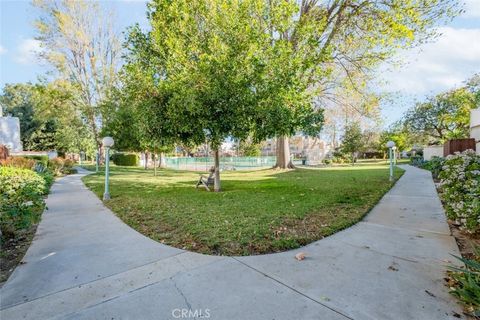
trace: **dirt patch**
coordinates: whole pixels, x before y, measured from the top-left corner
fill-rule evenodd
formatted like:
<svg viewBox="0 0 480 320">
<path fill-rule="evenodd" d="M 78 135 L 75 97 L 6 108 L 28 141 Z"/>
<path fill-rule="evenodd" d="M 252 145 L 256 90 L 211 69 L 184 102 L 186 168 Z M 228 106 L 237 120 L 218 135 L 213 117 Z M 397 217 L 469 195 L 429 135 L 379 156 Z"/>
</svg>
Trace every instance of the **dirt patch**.
<svg viewBox="0 0 480 320">
<path fill-rule="evenodd" d="M 7 281 L 10 275 L 14 270 L 21 262 L 32 241 L 36 231 L 38 224 L 34 224 L 28 229 L 21 231 L 17 232 L 16 237 L 11 239 L 1 240 L 0 265 L 0 288 Z"/>
<path fill-rule="evenodd" d="M 455 238 L 460 251 L 462 256 L 465 258 L 471 259 L 475 258 L 475 248 L 480 248 L 480 234 L 473 235 L 459 229 L 459 227 L 451 221 L 449 221 L 450 231 L 451 229 L 452 234 Z"/>
</svg>

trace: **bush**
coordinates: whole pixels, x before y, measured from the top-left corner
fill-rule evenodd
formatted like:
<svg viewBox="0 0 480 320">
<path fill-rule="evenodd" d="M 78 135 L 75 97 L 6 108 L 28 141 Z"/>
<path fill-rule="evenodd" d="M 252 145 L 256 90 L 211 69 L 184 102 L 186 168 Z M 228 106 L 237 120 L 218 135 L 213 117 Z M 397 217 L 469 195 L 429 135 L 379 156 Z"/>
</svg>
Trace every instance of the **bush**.
<svg viewBox="0 0 480 320">
<path fill-rule="evenodd" d="M 427 162 L 425 160 L 424 162 L 423 156 L 417 155 L 410 157 L 410 163 L 412 166 L 421 167 Z"/>
<path fill-rule="evenodd" d="M 33 169 L 35 165 L 36 161 L 32 159 L 28 159 L 24 157 L 10 157 L 10 158 L 3 160 L 0 161 L 0 165 L 3 166 L 19 168 L 26 169 Z"/>
<path fill-rule="evenodd" d="M 26 155 L 28 156 L 24 156 L 24 158 L 36 160 L 36 162 L 37 162 L 41 163 L 44 167 L 48 167 L 49 157 L 45 155 Z"/>
<path fill-rule="evenodd" d="M 139 164 L 139 157 L 135 154 L 116 153 L 111 156 L 111 158 L 115 165 L 124 166 L 138 166 Z"/>
<path fill-rule="evenodd" d="M 424 161 L 422 165 L 420 167 L 427 170 L 431 171 L 432 173 L 433 178 L 437 179 L 441 171 L 444 164 L 445 159 L 441 157 L 434 156 L 428 161 Z"/>
<path fill-rule="evenodd" d="M 60 176 L 66 174 L 76 173 L 76 170 L 72 168 L 74 164 L 74 162 L 69 159 L 55 158 L 48 161 L 48 169 L 52 171 L 52 173 L 56 176 Z"/>
<path fill-rule="evenodd" d="M 0 228 L 3 236 L 10 237 L 15 236 L 15 230 L 28 227 L 33 223 L 37 222 L 45 204 L 43 196 L 48 192 L 48 186 L 43 178 L 32 170 L 9 167 L 0 167 L 0 194 L 1 198 L 0 209 Z"/>
<path fill-rule="evenodd" d="M 462 229 L 466 229 L 469 232 L 474 233 L 480 231 L 480 156 L 475 154 L 474 150 L 468 150 L 458 154 L 447 156 L 439 176 L 441 180 L 439 186 L 442 199 L 446 208 L 447 216 L 458 223 Z"/>
</svg>

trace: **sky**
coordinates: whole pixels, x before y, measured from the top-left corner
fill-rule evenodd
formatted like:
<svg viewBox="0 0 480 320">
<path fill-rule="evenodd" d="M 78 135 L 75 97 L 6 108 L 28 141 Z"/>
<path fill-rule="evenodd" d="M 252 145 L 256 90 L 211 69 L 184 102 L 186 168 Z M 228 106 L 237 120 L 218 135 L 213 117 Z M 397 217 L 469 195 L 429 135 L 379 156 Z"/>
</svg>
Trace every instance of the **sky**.
<svg viewBox="0 0 480 320">
<path fill-rule="evenodd" d="M 480 0 L 464 0 L 466 12 L 447 25 L 440 27 L 441 36 L 434 42 L 425 44 L 416 49 L 400 52 L 397 57 L 405 63 L 398 67 L 383 65 L 378 74 L 379 81 L 386 83 L 375 89 L 383 93 L 389 93 L 392 98 L 382 103 L 382 116 L 385 127 L 401 118 L 402 114 L 417 101 L 422 101 L 427 97 L 443 91 L 458 87 L 475 73 L 480 72 Z M 39 47 L 38 42 L 34 39 L 35 33 L 33 22 L 37 15 L 36 10 L 30 5 L 30 1 L 16 0 L 0 0 L 0 89 L 7 83 L 34 82 L 50 69 L 46 66 L 41 64 L 35 57 L 34 53 Z M 138 23 L 143 27 L 147 27 L 148 23 L 146 19 L 146 3 L 142 0 L 114 0 L 100 2 L 112 10 L 118 30 L 123 30 L 134 23 Z"/>
</svg>

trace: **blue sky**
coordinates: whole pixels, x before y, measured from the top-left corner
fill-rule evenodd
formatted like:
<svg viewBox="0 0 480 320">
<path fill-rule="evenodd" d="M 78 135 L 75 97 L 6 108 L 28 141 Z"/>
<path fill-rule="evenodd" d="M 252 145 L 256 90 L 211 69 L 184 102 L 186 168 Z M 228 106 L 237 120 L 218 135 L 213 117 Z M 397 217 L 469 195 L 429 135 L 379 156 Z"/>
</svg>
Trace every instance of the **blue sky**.
<svg viewBox="0 0 480 320">
<path fill-rule="evenodd" d="M 400 67 L 384 66 L 378 76 L 387 83 L 381 86 L 380 91 L 393 93 L 393 99 L 382 104 L 382 115 L 386 125 L 400 118 L 403 112 L 417 100 L 422 100 L 426 96 L 459 86 L 473 74 L 480 71 L 480 0 L 464 0 L 466 13 L 456 19 L 448 25 L 439 28 L 443 35 L 435 42 L 410 51 L 400 52 L 398 56 L 406 63 Z M 34 81 L 49 69 L 37 61 L 33 52 L 38 48 L 38 43 L 34 40 L 35 34 L 32 23 L 36 16 L 35 9 L 30 5 L 30 1 L 17 1 L 0 0 L 0 88 L 7 83 Z M 145 14 L 146 6 L 144 1 L 129 0 L 117 1 L 101 1 L 104 6 L 110 7 L 115 14 L 118 28 L 122 31 L 128 26 L 137 22 L 143 26 L 147 26 Z"/>
</svg>

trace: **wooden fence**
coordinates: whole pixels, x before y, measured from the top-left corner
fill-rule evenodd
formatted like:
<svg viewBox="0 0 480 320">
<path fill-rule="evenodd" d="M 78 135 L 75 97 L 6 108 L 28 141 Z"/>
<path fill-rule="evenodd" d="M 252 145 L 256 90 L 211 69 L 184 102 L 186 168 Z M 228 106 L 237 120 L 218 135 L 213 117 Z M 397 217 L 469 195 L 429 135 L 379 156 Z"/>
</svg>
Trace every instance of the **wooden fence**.
<svg viewBox="0 0 480 320">
<path fill-rule="evenodd" d="M 455 139 L 445 142 L 444 147 L 444 157 L 455 153 L 456 152 L 462 152 L 469 149 L 476 150 L 476 146 L 475 139 L 471 138 L 466 138 L 468 139 Z"/>
<path fill-rule="evenodd" d="M 8 148 L 4 145 L 0 145 L 0 160 L 4 160 L 8 158 L 9 154 Z"/>
</svg>

